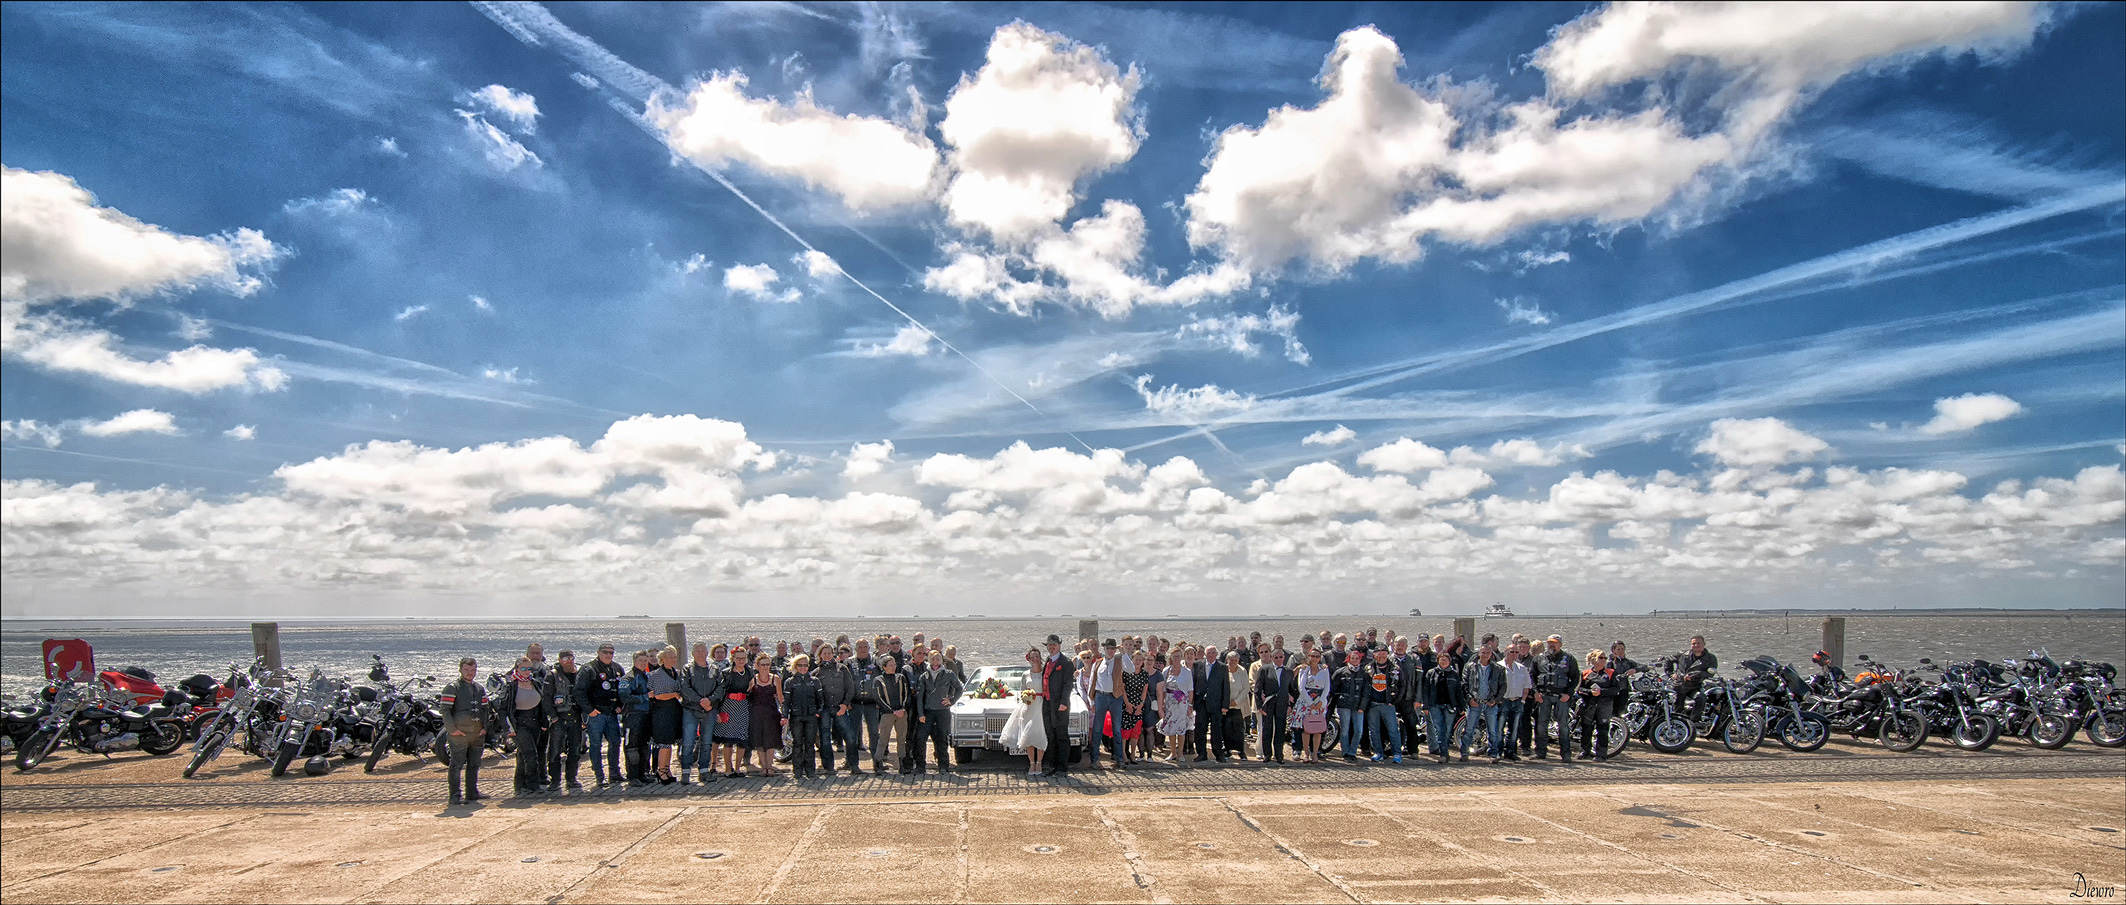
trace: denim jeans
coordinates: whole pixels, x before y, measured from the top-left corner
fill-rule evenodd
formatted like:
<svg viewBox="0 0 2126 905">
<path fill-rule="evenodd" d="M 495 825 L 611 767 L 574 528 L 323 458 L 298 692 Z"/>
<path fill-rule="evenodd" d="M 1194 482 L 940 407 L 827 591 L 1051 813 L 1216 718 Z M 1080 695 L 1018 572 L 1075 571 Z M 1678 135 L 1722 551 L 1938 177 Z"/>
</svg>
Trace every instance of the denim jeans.
<svg viewBox="0 0 2126 905">
<path fill-rule="evenodd" d="M 1339 745 L 1342 755 L 1347 758 L 1355 757 L 1359 739 L 1364 730 L 1364 716 L 1363 711 L 1355 709 L 1338 708 L 1339 722 Z"/>
<path fill-rule="evenodd" d="M 1396 706 L 1390 703 L 1374 703 L 1369 705 L 1367 712 L 1367 728 L 1375 759 L 1391 758 L 1397 760 L 1401 758 L 1402 734 Z"/>
<path fill-rule="evenodd" d="M 693 769 L 697 767 L 705 771 L 709 769 L 714 745 L 713 733 L 716 723 L 713 711 L 704 711 L 698 704 L 682 710 L 682 726 L 678 744 L 677 765 L 682 769 Z"/>
<path fill-rule="evenodd" d="M 1090 717 L 1089 730 L 1093 740 L 1086 753 L 1088 765 L 1097 767 L 1099 759 L 1099 751 L 1103 743 L 1107 746 L 1111 757 L 1119 760 L 1117 739 L 1108 736 L 1103 742 L 1103 729 L 1106 717 L 1112 716 L 1117 732 L 1122 718 L 1123 703 L 1121 698 L 1116 694 L 1096 692 Z"/>
<path fill-rule="evenodd" d="M 1571 744 L 1572 724 L 1570 714 L 1571 696 L 1562 694 L 1539 694 L 1536 707 L 1535 728 L 1535 752 L 1538 757 L 1544 756 L 1553 741 L 1551 727 L 1554 722 L 1559 736 L 1555 740 L 1563 759 L 1570 760 L 1572 755 Z"/>
<path fill-rule="evenodd" d="M 594 772 L 600 782 L 606 781 L 609 774 L 614 780 L 622 779 L 621 742 L 619 723 L 616 715 L 612 713 L 601 713 L 587 719 L 585 724 L 590 758 Z M 612 771 L 608 774 L 606 766 L 609 762 Z"/>
<path fill-rule="evenodd" d="M 1462 756 L 1467 757 L 1472 739 L 1480 723 L 1484 726 L 1488 743 L 1488 756 L 1495 757 L 1500 755 L 1501 737 L 1498 703 L 1494 702 L 1488 703 L 1480 702 L 1471 705 L 1468 712 L 1469 719 L 1465 725 L 1460 742 Z"/>
<path fill-rule="evenodd" d="M 827 771 L 834 771 L 834 731 L 838 721 L 831 711 L 823 709 L 817 721 L 817 754 L 820 768 Z"/>
<path fill-rule="evenodd" d="M 862 728 L 862 734 L 860 738 L 853 736 L 850 745 L 851 752 L 858 747 L 869 750 L 876 745 L 879 727 L 880 711 L 875 704 L 859 704 L 851 707 L 851 715 L 855 717 Z"/>
<path fill-rule="evenodd" d="M 857 747 L 863 736 L 863 708 L 851 704 L 847 712 L 841 716 L 828 716 L 837 727 L 842 727 L 842 759 L 849 769 L 857 769 Z M 878 710 L 872 706 L 872 720 L 878 719 Z"/>
<path fill-rule="evenodd" d="M 1524 701 L 1517 699 L 1503 700 L 1499 705 L 1499 722 L 1501 726 L 1501 741 L 1499 747 L 1502 754 L 1517 754 L 1517 728 L 1524 710 Z"/>
<path fill-rule="evenodd" d="M 1454 707 L 1446 705 L 1438 705 L 1425 708 L 1428 725 L 1427 739 L 1430 751 L 1434 756 L 1446 756 L 1451 750 L 1451 736 L 1454 720 Z"/>
</svg>

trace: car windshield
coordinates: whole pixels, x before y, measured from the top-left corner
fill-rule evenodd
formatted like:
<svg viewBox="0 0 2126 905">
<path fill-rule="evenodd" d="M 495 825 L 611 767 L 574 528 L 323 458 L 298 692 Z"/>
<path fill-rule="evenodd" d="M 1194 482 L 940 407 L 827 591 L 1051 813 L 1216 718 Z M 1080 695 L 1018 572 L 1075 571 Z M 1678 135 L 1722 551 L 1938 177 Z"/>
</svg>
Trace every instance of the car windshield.
<svg viewBox="0 0 2126 905">
<path fill-rule="evenodd" d="M 1027 666 L 1004 666 L 1000 667 L 983 667 L 978 669 L 971 675 L 968 683 L 970 687 L 978 686 L 989 678 L 999 679 L 1008 688 L 1015 691 L 1028 690 L 1032 687 L 1029 683 L 1031 672 Z"/>
</svg>

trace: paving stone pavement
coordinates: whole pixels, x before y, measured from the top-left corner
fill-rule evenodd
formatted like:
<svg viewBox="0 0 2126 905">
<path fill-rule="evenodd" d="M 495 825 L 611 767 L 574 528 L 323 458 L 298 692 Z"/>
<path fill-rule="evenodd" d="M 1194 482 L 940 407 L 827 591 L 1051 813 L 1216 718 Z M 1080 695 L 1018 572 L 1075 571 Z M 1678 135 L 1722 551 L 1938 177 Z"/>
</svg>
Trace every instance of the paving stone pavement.
<svg viewBox="0 0 2126 905">
<path fill-rule="evenodd" d="M 951 774 L 840 776 L 832 779 L 724 778 L 708 784 L 600 788 L 510 798 L 508 762 L 492 761 L 482 772 L 498 802 L 527 805 L 601 801 L 704 802 L 849 801 L 1027 795 L 1124 797 L 1141 794 L 1343 791 L 1368 788 L 1444 788 L 1505 785 L 1521 787 L 1631 784 L 1776 783 L 1868 780 L 1902 781 L 2092 777 L 2126 777 L 2126 751 L 2079 746 L 2054 752 L 2018 747 L 1976 753 L 1930 748 L 1902 756 L 1863 749 L 1830 749 L 1811 755 L 1784 752 L 1755 755 L 1714 754 L 1697 749 L 1680 756 L 1638 754 L 1608 763 L 1537 761 L 1503 765 L 1418 762 L 1404 765 L 1346 764 L 1335 758 L 1320 766 L 1148 764 L 1125 770 L 1076 770 L 1065 780 L 1029 778 L 1017 770 L 962 768 Z M 442 794 L 442 776 L 432 767 L 409 775 L 365 775 L 349 766 L 330 776 L 219 782 L 205 772 L 199 780 L 33 784 L 35 776 L 11 777 L 0 791 L 0 811 L 81 811 L 148 808 L 243 809 L 284 806 L 372 806 L 434 803 Z"/>
</svg>

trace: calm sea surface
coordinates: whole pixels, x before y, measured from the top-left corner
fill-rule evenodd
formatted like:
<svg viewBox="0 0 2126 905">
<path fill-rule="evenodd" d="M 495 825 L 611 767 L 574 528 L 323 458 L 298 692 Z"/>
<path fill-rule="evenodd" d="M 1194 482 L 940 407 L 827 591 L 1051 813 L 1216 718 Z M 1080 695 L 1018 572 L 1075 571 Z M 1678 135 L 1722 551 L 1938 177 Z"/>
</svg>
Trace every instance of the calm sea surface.
<svg viewBox="0 0 2126 905">
<path fill-rule="evenodd" d="M 453 674 L 460 656 L 479 657 L 483 671 L 507 667 L 531 640 L 544 643 L 549 655 L 569 647 L 585 660 L 602 640 L 624 652 L 663 644 L 664 621 L 657 618 L 454 622 L 422 620 L 283 622 L 280 626 L 285 666 L 354 677 L 367 673 L 371 654 L 383 654 L 397 677 Z M 1946 616 L 1856 615 L 1847 619 L 1847 660 L 1862 652 L 1894 664 L 1911 665 L 1922 656 L 1945 662 L 1975 657 L 2020 657 L 2041 646 L 2055 656 L 2126 662 L 2126 612 L 2116 613 Z M 0 690 L 19 695 L 43 680 L 39 646 L 45 638 L 82 638 L 93 644 L 99 668 L 144 666 L 168 684 L 199 671 L 222 677 L 231 661 L 248 662 L 253 652 L 247 621 L 8 621 L 0 632 Z M 1791 616 L 1599 616 L 1478 619 L 1478 633 L 1561 634 L 1574 654 L 1621 639 L 1641 659 L 1682 650 L 1691 634 L 1704 634 L 1726 668 L 1738 670 L 1741 659 L 1767 653 L 1803 665 L 1820 644 L 1820 614 Z M 942 637 L 971 666 L 1017 663 L 1026 648 L 1053 633 L 1074 639 L 1076 619 L 778 619 L 689 619 L 688 640 L 731 641 L 756 633 L 766 642 L 895 633 L 908 637 L 919 630 Z M 1399 634 L 1452 633 L 1451 618 L 1344 617 L 1199 619 L 1102 619 L 1100 635 L 1151 634 L 1223 646 L 1227 636 L 1255 631 L 1285 635 L 1292 650 L 1302 634 L 1379 627 Z"/>
</svg>

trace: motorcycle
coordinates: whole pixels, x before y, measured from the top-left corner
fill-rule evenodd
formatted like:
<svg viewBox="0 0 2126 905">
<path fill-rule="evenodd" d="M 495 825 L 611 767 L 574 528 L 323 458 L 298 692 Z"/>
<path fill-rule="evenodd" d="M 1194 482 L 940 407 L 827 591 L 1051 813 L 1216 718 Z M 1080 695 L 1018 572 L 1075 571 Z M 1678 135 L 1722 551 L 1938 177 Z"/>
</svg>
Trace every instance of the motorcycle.
<svg viewBox="0 0 2126 905">
<path fill-rule="evenodd" d="M 1919 661 L 1922 670 L 1933 670 L 1941 673 L 1941 681 L 1928 683 L 1915 674 L 1907 681 L 1905 691 L 1908 699 L 1927 715 L 1930 733 L 1940 732 L 1961 750 L 1982 751 L 1994 744 L 2001 732 L 2000 720 L 1980 709 L 1969 680 L 1969 666 L 1961 664 L 1945 668 L 1937 666 L 1927 657 Z"/>
<path fill-rule="evenodd" d="M 5 755 L 21 748 L 24 742 L 29 738 L 50 708 L 48 703 L 40 699 L 28 703 L 9 706 L 4 712 L 0 712 L 0 719 L 4 719 L 4 727 L 0 727 L 0 755 Z"/>
<path fill-rule="evenodd" d="M 2089 741 L 2101 747 L 2112 748 L 2126 746 L 2126 707 L 2115 700 L 2112 682 L 2117 672 L 2110 663 L 2089 664 L 2081 661 L 2070 660 L 2061 665 L 2060 699 L 2074 710 L 2066 717 L 2079 723 Z"/>
<path fill-rule="evenodd" d="M 1633 676 L 1630 696 L 1625 707 L 1624 719 L 1628 727 L 1628 737 L 1645 741 L 1658 752 L 1673 754 L 1686 750 L 1697 738 L 1697 727 L 1680 713 L 1673 674 L 1675 661 L 1672 657 L 1658 662 L 1662 672 L 1657 675 L 1649 669 Z"/>
<path fill-rule="evenodd" d="M 379 655 L 373 655 L 375 663 L 369 674 L 370 680 L 381 684 L 382 692 L 378 698 L 371 745 L 363 772 L 372 772 L 388 750 L 422 759 L 434 747 L 444 728 L 441 718 L 434 712 L 425 696 L 417 695 L 414 689 L 425 689 L 433 685 L 434 677 L 421 677 L 402 686 L 391 681 L 385 661 Z"/>
<path fill-rule="evenodd" d="M 1741 754 L 1753 752 L 1765 738 L 1765 723 L 1762 713 L 1744 706 L 1733 682 L 1723 676 L 1706 679 L 1697 697 L 1698 708 L 1691 718 L 1698 736 L 1704 738 L 1719 738 L 1724 748 L 1732 753 Z"/>
<path fill-rule="evenodd" d="M 26 772 L 45 760 L 62 743 L 70 742 L 81 752 L 106 755 L 136 748 L 155 756 L 168 755 L 184 744 L 184 718 L 190 706 L 173 695 L 164 702 L 145 708 L 133 706 L 130 697 L 62 679 L 53 685 L 51 707 L 16 752 L 17 771 Z"/>
<path fill-rule="evenodd" d="M 261 742 L 273 720 L 261 713 L 261 704 L 273 700 L 263 684 L 268 675 L 262 659 L 255 661 L 247 671 L 232 662 L 229 667 L 230 677 L 226 683 L 216 683 L 215 696 L 220 703 L 209 720 L 192 722 L 198 729 L 194 743 L 194 754 L 183 773 L 184 778 L 192 778 L 205 764 L 217 759 L 224 749 L 241 734 L 245 737 L 239 748 L 256 754 L 261 748 Z M 220 690 L 228 690 L 229 698 L 219 698 Z M 279 712 L 276 704 L 271 712 Z"/>
<path fill-rule="evenodd" d="M 272 753 L 271 776 L 283 776 L 297 757 L 315 757 L 332 753 L 337 738 L 330 724 L 341 705 L 340 685 L 313 667 L 309 679 L 294 693 L 278 715 L 278 729 L 267 747 Z M 306 773 L 317 769 L 306 764 Z"/>
<path fill-rule="evenodd" d="M 177 683 L 175 689 L 185 694 L 192 707 L 192 716 L 187 728 L 187 740 L 196 740 L 204 729 L 218 717 L 220 712 L 236 695 L 236 689 L 205 674 L 196 674 Z"/>
<path fill-rule="evenodd" d="M 1743 661 L 1742 665 L 1753 674 L 1743 688 L 1743 706 L 1756 713 L 1766 735 L 1776 738 L 1790 750 L 1807 753 L 1818 750 L 1827 742 L 1830 732 L 1829 721 L 1823 715 L 1802 706 L 1809 692 L 1808 684 L 1793 667 L 1769 656 L 1762 656 Z"/>
<path fill-rule="evenodd" d="M 483 715 L 486 731 L 483 746 L 505 756 L 514 755 L 516 748 L 516 735 L 513 724 L 514 713 L 515 687 L 506 673 L 491 673 L 486 681 L 488 699 Z"/>
<path fill-rule="evenodd" d="M 1855 739 L 1875 735 L 1886 749 L 1899 753 L 1907 753 L 1922 746 L 1929 735 L 1928 719 L 1922 711 L 1906 703 L 1901 690 L 1903 676 L 1862 654 L 1858 658 L 1862 665 L 1849 688 L 1826 675 L 1817 677 L 1820 685 L 1812 691 L 1811 698 L 1827 716 L 1833 730 L 1849 732 Z"/>
</svg>

